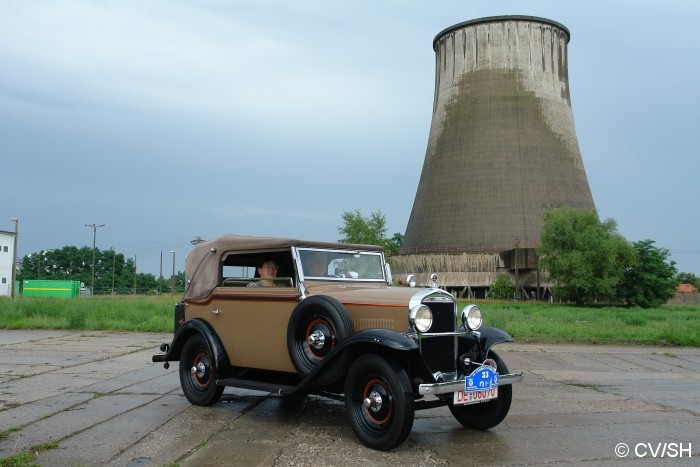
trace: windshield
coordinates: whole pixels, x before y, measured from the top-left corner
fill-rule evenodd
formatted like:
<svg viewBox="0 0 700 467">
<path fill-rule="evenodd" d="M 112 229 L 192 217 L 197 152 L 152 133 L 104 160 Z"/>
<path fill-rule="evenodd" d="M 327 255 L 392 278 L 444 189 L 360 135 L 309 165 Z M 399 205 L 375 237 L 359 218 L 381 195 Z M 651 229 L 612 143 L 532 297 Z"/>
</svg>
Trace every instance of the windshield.
<svg viewBox="0 0 700 467">
<path fill-rule="evenodd" d="M 304 278 L 315 278 L 353 280 L 362 280 L 385 281 L 382 263 L 382 253 L 376 252 L 353 252 L 321 249 L 299 248 L 299 255 Z"/>
</svg>

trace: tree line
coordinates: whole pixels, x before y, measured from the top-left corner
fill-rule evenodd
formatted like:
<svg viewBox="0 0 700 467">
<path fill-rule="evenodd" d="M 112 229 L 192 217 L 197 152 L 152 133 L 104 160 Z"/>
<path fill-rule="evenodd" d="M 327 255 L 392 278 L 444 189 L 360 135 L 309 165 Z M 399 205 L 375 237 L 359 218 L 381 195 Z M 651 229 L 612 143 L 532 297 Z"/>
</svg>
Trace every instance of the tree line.
<svg viewBox="0 0 700 467">
<path fill-rule="evenodd" d="M 648 239 L 635 242 L 630 242 L 617 232 L 617 223 L 612 219 L 600 221 L 596 211 L 569 207 L 563 207 L 545 211 L 543 215 L 543 228 L 537 253 L 540 267 L 554 283 L 554 292 L 558 299 L 579 304 L 614 304 L 647 308 L 659 306 L 673 297 L 680 283 L 688 283 L 700 289 L 700 279 L 689 273 L 679 273 L 668 249 L 657 247 L 654 241 Z M 360 210 L 343 212 L 343 225 L 338 229 L 343 238 L 339 241 L 349 243 L 366 243 L 383 246 L 389 256 L 397 253 L 404 237 L 397 233 L 391 238 L 387 237 L 386 220 L 381 211 L 372 212 L 369 217 L 364 217 Z M 490 288 L 490 296 L 496 298 L 513 298 L 516 287 L 507 275 L 501 274 Z"/>
<path fill-rule="evenodd" d="M 700 279 L 693 274 L 678 272 L 674 261 L 669 260 L 670 250 L 656 246 L 653 240 L 630 242 L 617 232 L 617 223 L 611 219 L 600 221 L 595 210 L 589 210 L 564 207 L 543 212 L 543 229 L 538 250 L 539 267 L 546 272 L 554 283 L 554 292 L 558 299 L 583 304 L 599 303 L 646 307 L 657 307 L 673 296 L 679 283 L 688 283 L 700 288 Z M 138 294 L 179 293 L 184 291 L 184 272 L 178 272 L 174 277 L 166 278 L 144 273 L 137 273 L 135 260 L 113 250 L 95 250 L 95 294 Z M 22 260 L 18 279 L 56 279 L 77 280 L 91 287 L 93 248 L 66 246 L 60 249 L 46 250 L 26 255 Z M 343 236 L 338 242 L 379 245 L 384 248 L 388 257 L 397 254 L 404 237 L 399 232 L 387 237 L 386 216 L 380 211 L 372 212 L 367 218 L 359 210 L 342 212 L 342 224 L 337 231 Z M 490 296 L 496 298 L 508 298 L 513 296 L 514 285 L 507 276 L 501 275 L 491 287 Z"/>
<path fill-rule="evenodd" d="M 140 294 L 181 293 L 184 289 L 184 272 L 179 272 L 173 277 L 156 277 L 152 274 L 144 273 L 138 273 L 134 258 L 128 258 L 112 249 L 102 250 L 95 248 L 94 253 L 95 262 L 94 289 L 94 294 Z M 65 246 L 60 249 L 49 249 L 25 255 L 22 260 L 18 278 L 22 284 L 22 280 L 72 280 L 79 281 L 89 288 L 92 286 L 92 272 L 93 248 L 86 246 L 79 248 L 72 246 Z"/>
<path fill-rule="evenodd" d="M 649 239 L 633 242 L 626 240 L 617 230 L 617 222 L 612 219 L 600 220 L 595 210 L 562 207 L 543 212 L 544 224 L 537 253 L 539 257 L 539 266 L 546 271 L 555 285 L 554 292 L 559 299 L 580 304 L 613 304 L 646 308 L 658 307 L 673 297 L 681 281 L 698 284 L 697 278 L 691 274 L 678 272 L 675 261 L 670 260 L 670 250 L 655 245 L 655 241 Z"/>
</svg>

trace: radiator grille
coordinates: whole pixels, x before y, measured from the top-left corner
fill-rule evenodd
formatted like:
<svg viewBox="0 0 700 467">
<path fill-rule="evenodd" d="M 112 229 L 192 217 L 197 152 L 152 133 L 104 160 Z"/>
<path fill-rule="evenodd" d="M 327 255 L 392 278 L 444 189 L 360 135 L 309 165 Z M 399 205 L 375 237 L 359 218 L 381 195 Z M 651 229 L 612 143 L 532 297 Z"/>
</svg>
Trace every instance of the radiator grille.
<svg viewBox="0 0 700 467">
<path fill-rule="evenodd" d="M 455 306 L 454 302 L 432 302 L 426 301 L 425 304 L 430 307 L 433 314 L 433 324 L 430 330 L 431 333 L 438 332 L 451 332 L 455 331 Z"/>
<path fill-rule="evenodd" d="M 456 371 L 456 340 L 453 334 L 448 336 L 441 336 L 425 337 L 421 338 L 420 343 L 421 352 L 423 359 L 431 372 L 435 372 L 439 371 L 445 373 Z M 447 300 L 443 297 L 428 297 L 422 302 L 426 305 L 429 306 L 433 314 L 433 324 L 429 333 L 451 333 L 455 331 L 455 303 L 451 300 Z"/>
<path fill-rule="evenodd" d="M 455 336 L 441 336 L 437 337 L 424 338 L 420 340 L 421 354 L 424 361 L 432 373 L 439 371 L 445 373 L 456 371 L 455 344 Z"/>
</svg>

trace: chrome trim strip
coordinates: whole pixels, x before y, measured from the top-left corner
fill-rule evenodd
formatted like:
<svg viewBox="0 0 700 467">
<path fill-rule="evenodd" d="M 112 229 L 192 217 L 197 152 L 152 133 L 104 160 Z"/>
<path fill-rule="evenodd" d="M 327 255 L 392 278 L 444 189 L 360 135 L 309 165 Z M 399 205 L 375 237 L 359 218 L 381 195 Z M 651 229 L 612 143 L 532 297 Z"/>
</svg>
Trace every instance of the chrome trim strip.
<svg viewBox="0 0 700 467">
<path fill-rule="evenodd" d="M 465 385 L 464 379 L 443 383 L 425 384 L 420 384 L 418 387 L 418 393 L 421 395 L 433 395 L 451 393 L 464 389 Z M 512 373 L 510 374 L 499 375 L 499 385 L 508 385 L 522 381 L 523 377 L 523 373 Z"/>
<path fill-rule="evenodd" d="M 466 337 L 471 335 L 470 332 L 458 331 L 448 332 L 434 333 L 426 332 L 428 333 L 413 332 L 406 334 L 412 338 L 416 338 L 421 339 L 419 338 L 441 337 L 458 336 L 462 336 Z"/>
<path fill-rule="evenodd" d="M 409 301 L 408 308 L 409 310 L 422 303 L 424 299 L 425 299 L 433 295 L 437 297 L 444 297 L 446 302 L 449 301 L 453 302 L 456 312 L 456 301 L 452 295 L 445 291 L 441 289 L 435 288 L 427 288 L 425 289 L 419 290 L 413 295 Z"/>
</svg>

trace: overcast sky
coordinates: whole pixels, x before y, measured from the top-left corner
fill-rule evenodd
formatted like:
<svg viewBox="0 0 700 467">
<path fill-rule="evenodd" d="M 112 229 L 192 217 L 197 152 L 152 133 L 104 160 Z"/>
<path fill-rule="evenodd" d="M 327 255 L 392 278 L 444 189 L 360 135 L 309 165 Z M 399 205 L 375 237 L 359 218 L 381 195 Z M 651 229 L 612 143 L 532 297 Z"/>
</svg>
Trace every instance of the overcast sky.
<svg viewBox="0 0 700 467">
<path fill-rule="evenodd" d="M 161 250 L 169 276 L 173 250 L 179 271 L 195 237 L 211 238 L 230 233 L 336 241 L 343 211 L 359 209 L 366 215 L 379 210 L 387 216 L 389 235 L 405 232 L 424 159 L 432 111 L 434 79 L 433 38 L 444 29 L 460 22 L 493 15 L 535 15 L 563 23 L 570 31 L 569 72 L 573 112 L 581 153 L 599 217 L 616 219 L 619 232 L 630 241 L 649 239 L 670 250 L 679 270 L 700 275 L 698 118 L 700 62 L 700 42 L 697 38 L 700 2 L 693 0 L 624 0 L 550 1 L 500 0 L 384 1 L 380 0 L 120 1 L 0 0 L 0 230 L 13 231 L 11 216 L 20 218 L 19 255 L 66 246 L 92 246 L 93 229 L 84 224 L 106 224 L 97 230 L 97 247 L 137 257 L 138 270 L 158 275 Z"/>
</svg>

